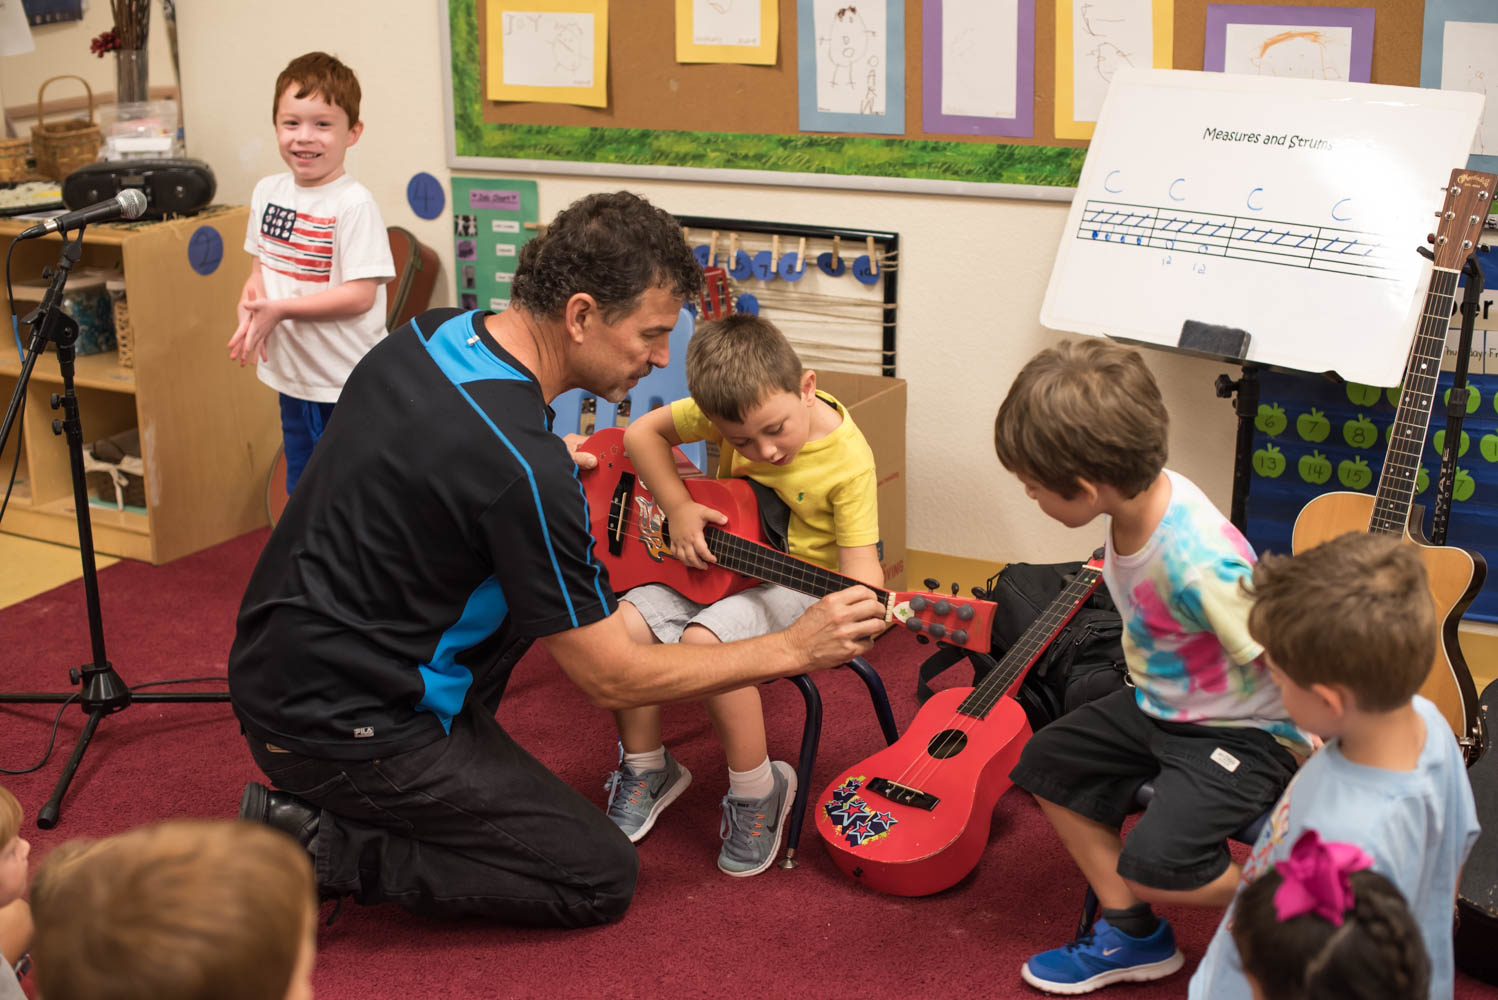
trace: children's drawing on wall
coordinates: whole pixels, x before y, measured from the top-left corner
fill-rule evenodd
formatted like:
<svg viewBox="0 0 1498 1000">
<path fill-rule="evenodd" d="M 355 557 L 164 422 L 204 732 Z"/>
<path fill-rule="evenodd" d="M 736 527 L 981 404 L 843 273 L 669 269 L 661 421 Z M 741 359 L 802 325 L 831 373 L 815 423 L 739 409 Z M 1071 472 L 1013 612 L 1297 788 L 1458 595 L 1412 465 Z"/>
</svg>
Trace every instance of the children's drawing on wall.
<svg viewBox="0 0 1498 1000">
<path fill-rule="evenodd" d="M 1073 4 L 1074 88 L 1074 118 L 1078 121 L 1095 121 L 1114 73 L 1122 66 L 1149 68 L 1153 62 L 1153 13 L 1151 0 L 1065 0 Z"/>
<path fill-rule="evenodd" d="M 1224 72 L 1307 79 L 1346 80 L 1351 64 L 1351 29 L 1339 27 L 1323 28 L 1298 28 L 1282 25 L 1233 25 L 1227 26 Z"/>
<path fill-rule="evenodd" d="M 762 0 L 692 0 L 693 44 L 704 46 L 742 46 L 755 47 L 762 44 Z"/>
<path fill-rule="evenodd" d="M 1279 7 L 1211 4 L 1207 10 L 1204 56 L 1204 70 L 1239 74 L 1337 81 L 1368 82 L 1370 78 L 1373 25 L 1375 14 L 1374 8 Z"/>
<path fill-rule="evenodd" d="M 517 11 L 508 11 L 503 14 L 501 43 L 503 47 L 503 83 L 512 86 L 567 87 L 594 87 L 594 15 L 585 13 Z"/>
<path fill-rule="evenodd" d="M 945 0 L 942 7 L 941 38 L 942 49 L 941 114 L 1012 119 L 1016 115 L 1017 92 L 1018 0 Z"/>
<path fill-rule="evenodd" d="M 801 131 L 858 132 L 878 134 L 902 134 L 904 130 L 904 60 L 905 56 L 904 3 L 890 0 L 797 0 L 798 123 Z"/>
<path fill-rule="evenodd" d="M 886 0 L 816 0 L 815 15 L 817 50 L 817 111 L 825 113 L 848 113 L 864 115 L 884 115 L 886 106 L 885 74 L 881 57 L 885 46 Z"/>
<path fill-rule="evenodd" d="M 1443 57 L 1441 68 L 1441 89 L 1469 91 L 1484 94 L 1487 100 L 1471 152 L 1476 155 L 1498 155 L 1498 109 L 1494 105 L 1498 98 L 1498 24 L 1463 21 L 1447 21 L 1444 26 Z"/>
</svg>

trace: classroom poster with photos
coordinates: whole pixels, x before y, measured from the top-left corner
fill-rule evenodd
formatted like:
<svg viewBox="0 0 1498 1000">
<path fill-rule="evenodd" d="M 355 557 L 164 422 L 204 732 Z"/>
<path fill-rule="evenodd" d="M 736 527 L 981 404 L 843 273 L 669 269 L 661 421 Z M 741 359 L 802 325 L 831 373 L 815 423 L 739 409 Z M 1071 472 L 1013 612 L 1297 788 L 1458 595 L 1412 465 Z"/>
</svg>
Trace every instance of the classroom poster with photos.
<svg viewBox="0 0 1498 1000">
<path fill-rule="evenodd" d="M 508 307 L 520 247 L 536 234 L 536 225 L 539 219 L 537 182 L 530 180 L 453 176 L 452 197 L 455 251 L 456 300 L 461 308 L 501 311 Z"/>
</svg>

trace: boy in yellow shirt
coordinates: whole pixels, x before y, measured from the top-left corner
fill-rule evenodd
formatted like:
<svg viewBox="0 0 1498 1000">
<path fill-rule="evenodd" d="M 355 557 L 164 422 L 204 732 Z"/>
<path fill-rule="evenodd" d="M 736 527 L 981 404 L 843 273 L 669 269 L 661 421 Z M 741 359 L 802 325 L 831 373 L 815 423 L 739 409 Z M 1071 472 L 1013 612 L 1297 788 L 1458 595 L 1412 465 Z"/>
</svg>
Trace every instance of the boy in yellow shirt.
<svg viewBox="0 0 1498 1000">
<path fill-rule="evenodd" d="M 672 446 L 706 439 L 720 445 L 719 477 L 745 476 L 774 491 L 789 509 L 788 553 L 873 586 L 882 587 L 873 454 L 843 405 L 816 388 L 816 373 L 804 369 L 793 348 L 771 322 L 741 313 L 704 325 L 693 334 L 685 360 L 690 397 L 650 412 L 631 425 L 624 436 L 627 453 L 670 524 L 672 555 L 696 569 L 716 561 L 703 537 L 706 524 L 725 522 L 724 514 L 693 501 L 676 469 Z M 754 686 L 715 694 L 703 702 L 727 757 L 729 789 L 724 798 L 719 869 L 736 878 L 760 873 L 773 862 L 781 843 L 785 818 L 796 791 L 796 774 L 790 763 L 769 760 L 760 695 Z M 816 599 L 767 582 L 705 607 L 658 583 L 634 588 L 619 603 L 637 642 L 720 643 L 776 631 L 792 623 Z M 692 776 L 663 747 L 658 705 L 615 711 L 622 750 L 621 767 L 610 775 L 608 815 L 635 842 L 646 836 L 661 812 L 689 785 Z"/>
</svg>

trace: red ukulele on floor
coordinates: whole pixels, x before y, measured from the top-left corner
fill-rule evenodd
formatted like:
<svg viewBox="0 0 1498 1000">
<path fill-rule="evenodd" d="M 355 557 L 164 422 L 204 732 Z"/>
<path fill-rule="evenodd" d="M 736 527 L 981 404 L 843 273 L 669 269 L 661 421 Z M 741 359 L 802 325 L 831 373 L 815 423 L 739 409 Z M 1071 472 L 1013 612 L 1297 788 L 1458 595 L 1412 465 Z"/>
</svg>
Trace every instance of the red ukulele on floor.
<svg viewBox="0 0 1498 1000">
<path fill-rule="evenodd" d="M 927 701 L 898 741 L 845 772 L 826 789 L 815 811 L 816 826 L 836 863 L 851 876 L 880 891 L 907 896 L 927 895 L 952 886 L 973 869 L 987 844 L 993 810 L 1000 795 L 1010 787 L 1009 774 L 1031 732 L 1024 710 L 1011 696 L 1032 665 L 1100 583 L 1102 559 L 1098 555 L 1089 561 L 976 688 L 953 688 L 939 691 Z"/>
<path fill-rule="evenodd" d="M 766 581 L 817 597 L 863 583 L 780 551 L 766 543 L 754 490 L 745 480 L 692 478 L 683 480 L 694 500 L 721 512 L 729 518 L 723 526 L 707 525 L 704 537 L 718 564 L 707 569 L 695 570 L 670 557 L 669 525 L 623 451 L 623 428 L 603 428 L 589 437 L 580 448 L 599 457 L 597 468 L 579 472 L 588 504 L 596 554 L 609 571 L 611 583 L 617 594 L 644 583 L 661 583 L 704 605 Z M 938 594 L 887 591 L 868 587 L 885 606 L 886 621 L 977 653 L 989 650 L 994 603 Z"/>
</svg>

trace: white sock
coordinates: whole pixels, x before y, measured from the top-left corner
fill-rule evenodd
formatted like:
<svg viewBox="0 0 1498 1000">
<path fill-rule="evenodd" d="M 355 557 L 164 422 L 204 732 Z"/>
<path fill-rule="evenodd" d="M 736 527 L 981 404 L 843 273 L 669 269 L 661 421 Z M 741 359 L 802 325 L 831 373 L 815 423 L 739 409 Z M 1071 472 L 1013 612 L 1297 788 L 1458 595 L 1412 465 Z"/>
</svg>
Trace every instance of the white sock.
<svg viewBox="0 0 1498 1000">
<path fill-rule="evenodd" d="M 773 791 L 774 785 L 773 771 L 770 761 L 767 756 L 757 767 L 744 771 L 728 770 L 730 784 L 729 795 L 736 798 L 757 799 L 767 797 Z"/>
<path fill-rule="evenodd" d="M 642 753 L 636 753 L 622 752 L 621 768 L 637 775 L 653 770 L 663 769 L 665 765 L 665 749 L 663 744 L 654 750 Z"/>
</svg>

